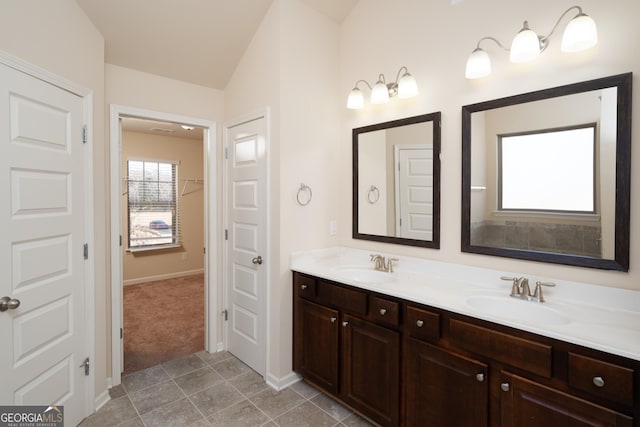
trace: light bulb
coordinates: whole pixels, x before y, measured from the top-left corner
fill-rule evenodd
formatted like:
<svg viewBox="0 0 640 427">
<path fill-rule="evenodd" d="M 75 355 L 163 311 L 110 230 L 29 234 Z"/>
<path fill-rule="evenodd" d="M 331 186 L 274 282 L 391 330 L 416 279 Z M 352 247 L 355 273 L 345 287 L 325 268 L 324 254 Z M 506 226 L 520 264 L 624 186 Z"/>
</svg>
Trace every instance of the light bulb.
<svg viewBox="0 0 640 427">
<path fill-rule="evenodd" d="M 363 108 L 364 104 L 364 98 L 362 93 L 356 86 L 349 94 L 347 102 L 347 108 L 352 109 L 359 109 Z"/>
<path fill-rule="evenodd" d="M 385 83 L 380 80 L 379 79 L 372 89 L 371 94 L 370 102 L 373 104 L 381 104 L 385 103 L 389 101 L 389 91 Z"/>
<path fill-rule="evenodd" d="M 491 64 L 489 55 L 485 51 L 480 48 L 476 48 L 469 57 L 467 61 L 466 66 L 465 77 L 468 79 L 474 79 L 484 77 L 491 73 Z"/>
<path fill-rule="evenodd" d="M 597 29 L 594 20 L 586 14 L 581 13 L 571 20 L 568 24 L 563 34 L 561 49 L 564 52 L 576 52 L 588 49 L 596 45 L 597 43 Z"/>
<path fill-rule="evenodd" d="M 407 71 L 400 79 L 398 83 L 398 94 L 397 94 L 399 98 L 409 98 L 417 96 L 418 90 L 417 83 L 414 77 L 410 74 Z"/>
<path fill-rule="evenodd" d="M 528 22 L 525 21 L 521 30 L 514 38 L 511 45 L 510 54 L 510 61 L 517 63 L 527 62 L 536 58 L 540 53 L 540 41 L 536 33 L 529 29 Z"/>
</svg>

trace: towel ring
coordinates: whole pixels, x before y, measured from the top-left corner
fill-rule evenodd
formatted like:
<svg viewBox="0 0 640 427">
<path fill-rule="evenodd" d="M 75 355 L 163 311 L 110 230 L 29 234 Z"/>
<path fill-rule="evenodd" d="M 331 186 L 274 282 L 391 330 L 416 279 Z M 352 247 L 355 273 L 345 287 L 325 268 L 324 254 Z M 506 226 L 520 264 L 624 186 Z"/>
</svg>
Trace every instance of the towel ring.
<svg viewBox="0 0 640 427">
<path fill-rule="evenodd" d="M 296 196 L 297 202 L 300 206 L 307 206 L 310 202 L 312 198 L 312 192 L 311 188 L 307 185 L 303 183 L 301 183 Z M 304 195 L 308 193 L 309 194 L 305 197 L 306 196 Z"/>
<path fill-rule="evenodd" d="M 376 186 L 372 185 L 371 186 L 367 194 L 367 199 L 370 204 L 374 204 L 379 201 L 380 194 L 379 190 Z"/>
</svg>

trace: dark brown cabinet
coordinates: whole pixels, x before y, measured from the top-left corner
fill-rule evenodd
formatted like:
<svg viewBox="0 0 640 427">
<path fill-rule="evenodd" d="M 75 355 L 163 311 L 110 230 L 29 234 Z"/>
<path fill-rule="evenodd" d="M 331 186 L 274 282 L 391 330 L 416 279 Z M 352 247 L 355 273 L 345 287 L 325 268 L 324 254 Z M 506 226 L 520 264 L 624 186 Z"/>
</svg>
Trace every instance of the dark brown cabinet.
<svg viewBox="0 0 640 427">
<path fill-rule="evenodd" d="M 336 310 L 330 309 L 305 300 L 301 300 L 298 307 L 299 313 L 297 324 L 303 337 L 310 337 L 301 340 L 297 351 L 298 355 L 296 359 L 297 371 L 326 390 L 333 393 L 338 393 L 339 335 L 339 324 L 338 320 L 339 314 Z"/>
<path fill-rule="evenodd" d="M 399 426 L 400 408 L 400 332 L 388 327 L 399 324 L 399 303 L 390 299 L 378 298 L 348 287 L 296 274 L 294 278 L 294 319 L 293 368 L 303 377 L 379 424 L 385 426 Z"/>
<path fill-rule="evenodd" d="M 458 426 L 478 427 L 487 426 L 489 421 L 488 366 L 483 363 L 439 348 L 433 345 L 410 338 L 407 343 L 406 362 L 406 425 L 411 426 L 428 426 L 439 427 Z"/>
<path fill-rule="evenodd" d="M 640 427 L 640 362 L 475 318 L 294 272 L 294 317 L 293 368 L 307 380 L 376 423 L 385 426 L 507 426 L 548 427 L 565 426 Z"/>
<path fill-rule="evenodd" d="M 346 403 L 383 425 L 395 426 L 399 423 L 400 342 L 400 333 L 347 314 L 344 314 L 342 325 L 342 395 Z"/>
<path fill-rule="evenodd" d="M 508 427 L 526 426 L 531 427 L 569 426 L 574 427 L 582 426 L 615 427 L 633 427 L 633 420 L 629 417 L 593 403 L 509 373 L 503 371 L 501 381 L 501 426 Z"/>
</svg>

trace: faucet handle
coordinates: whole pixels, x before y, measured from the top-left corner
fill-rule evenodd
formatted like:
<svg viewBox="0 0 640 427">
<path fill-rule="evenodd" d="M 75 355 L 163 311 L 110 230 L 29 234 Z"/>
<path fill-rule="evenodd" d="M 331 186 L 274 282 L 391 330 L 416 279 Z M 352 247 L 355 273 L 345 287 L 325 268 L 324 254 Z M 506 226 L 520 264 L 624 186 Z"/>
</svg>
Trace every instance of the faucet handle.
<svg viewBox="0 0 640 427">
<path fill-rule="evenodd" d="M 501 276 L 501 280 L 512 281 L 512 289 L 510 295 L 512 297 L 519 297 L 520 295 L 520 291 L 518 282 L 519 280 L 517 277 Z"/>
<path fill-rule="evenodd" d="M 557 284 L 550 282 L 543 282 L 537 281 L 536 283 L 536 287 L 532 299 L 540 303 L 544 303 L 545 301 L 542 291 L 542 286 L 553 287 L 557 286 L 555 285 Z"/>
<path fill-rule="evenodd" d="M 393 271 L 393 264 L 391 263 L 396 262 L 400 260 L 397 258 L 388 258 L 387 261 L 387 269 L 386 267 L 387 272 L 392 273 Z"/>
<path fill-rule="evenodd" d="M 370 261 L 373 261 L 381 257 L 381 255 L 379 254 L 370 254 Z"/>
</svg>

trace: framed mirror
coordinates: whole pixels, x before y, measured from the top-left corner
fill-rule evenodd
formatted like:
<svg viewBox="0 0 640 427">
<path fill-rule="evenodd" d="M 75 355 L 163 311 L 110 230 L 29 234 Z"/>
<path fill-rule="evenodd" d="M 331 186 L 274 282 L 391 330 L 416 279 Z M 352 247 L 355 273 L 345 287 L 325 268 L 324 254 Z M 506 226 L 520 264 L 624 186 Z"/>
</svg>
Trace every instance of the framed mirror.
<svg viewBox="0 0 640 427">
<path fill-rule="evenodd" d="M 461 249 L 466 252 L 610 270 L 629 271 L 630 175 L 632 73 L 627 73 L 475 104 L 462 107 L 462 226 Z"/>
<path fill-rule="evenodd" d="M 427 114 L 353 129 L 353 238 L 422 247 L 439 248 L 440 242 L 440 133 L 441 112 Z"/>
</svg>

